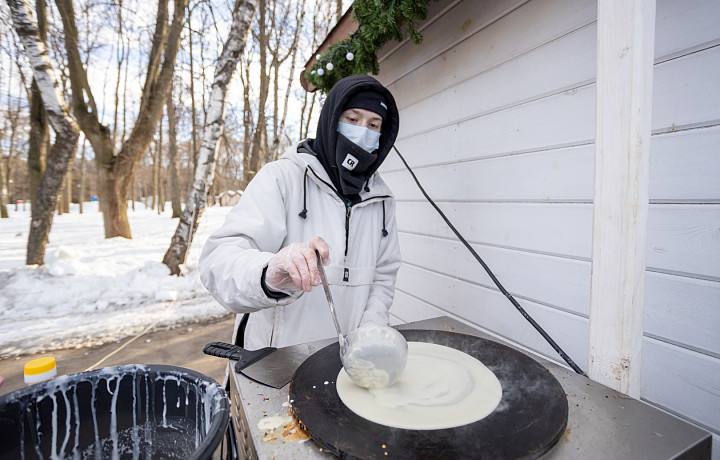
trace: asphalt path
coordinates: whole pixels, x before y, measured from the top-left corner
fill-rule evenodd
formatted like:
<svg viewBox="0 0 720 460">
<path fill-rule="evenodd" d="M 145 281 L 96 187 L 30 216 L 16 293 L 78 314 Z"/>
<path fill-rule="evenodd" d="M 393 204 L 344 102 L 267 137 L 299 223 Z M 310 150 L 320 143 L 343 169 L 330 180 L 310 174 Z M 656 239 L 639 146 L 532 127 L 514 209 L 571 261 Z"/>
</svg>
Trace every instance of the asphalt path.
<svg viewBox="0 0 720 460">
<path fill-rule="evenodd" d="M 69 375 L 87 370 L 126 364 L 164 364 L 192 369 L 200 372 L 222 383 L 225 375 L 226 360 L 206 355 L 201 351 L 205 344 L 215 341 L 230 342 L 235 316 L 231 314 L 212 322 L 194 323 L 167 330 L 152 330 L 141 336 L 126 338 L 117 343 L 106 344 L 95 348 L 69 349 L 0 360 L 0 377 L 4 377 L 4 383 L 0 389 L 0 396 L 24 387 L 24 364 L 32 360 L 44 356 L 53 356 L 57 363 L 58 375 Z"/>
</svg>

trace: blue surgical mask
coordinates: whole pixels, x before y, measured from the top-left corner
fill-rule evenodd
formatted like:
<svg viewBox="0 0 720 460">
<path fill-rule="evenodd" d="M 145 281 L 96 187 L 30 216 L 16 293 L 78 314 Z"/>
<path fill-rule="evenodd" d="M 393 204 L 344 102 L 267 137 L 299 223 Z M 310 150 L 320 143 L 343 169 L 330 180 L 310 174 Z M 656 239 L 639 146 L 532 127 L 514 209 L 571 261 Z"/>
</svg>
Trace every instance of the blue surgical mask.
<svg viewBox="0 0 720 460">
<path fill-rule="evenodd" d="M 372 152 L 379 147 L 380 133 L 361 126 L 353 125 L 341 122 L 339 121 L 337 131 L 359 147 L 368 152 Z"/>
</svg>

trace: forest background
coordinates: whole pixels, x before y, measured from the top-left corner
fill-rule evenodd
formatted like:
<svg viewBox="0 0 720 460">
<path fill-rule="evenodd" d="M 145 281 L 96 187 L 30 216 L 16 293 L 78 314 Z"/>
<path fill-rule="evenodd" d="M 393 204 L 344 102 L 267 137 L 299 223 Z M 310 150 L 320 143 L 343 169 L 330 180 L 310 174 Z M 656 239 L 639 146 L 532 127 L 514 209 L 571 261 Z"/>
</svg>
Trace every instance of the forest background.
<svg viewBox="0 0 720 460">
<path fill-rule="evenodd" d="M 160 327 L 172 327 L 227 315 L 200 284 L 196 266 L 202 244 L 212 230 L 219 226 L 230 207 L 212 205 L 244 188 L 260 167 L 313 134 L 321 103 L 320 93 L 305 92 L 299 78 L 306 62 L 344 11 L 342 0 L 159 0 L 150 3 L 137 0 L 33 0 L 29 2 L 6 0 L 0 1 L 0 293 L 0 359 L 56 349 L 97 345 Z M 57 99 L 78 136 L 66 170 L 58 180 L 56 202 L 37 259 L 32 260 L 31 242 L 40 200 L 35 199 L 49 171 L 59 163 L 56 147 L 63 136 L 44 109 L 54 94 L 43 93 L 36 80 L 38 72 L 27 46 L 27 31 L 17 24 L 20 10 L 26 11 L 45 45 L 56 80 Z M 128 232 L 109 227 L 101 202 L 109 193 L 109 163 L 118 162 L 145 132 L 147 144 L 133 161 L 123 198 Z M 223 95 L 224 123 L 216 142 L 205 142 L 207 128 L 217 122 L 218 81 L 230 81 Z M 234 70 L 221 75 L 231 45 L 241 52 Z M 174 266 L 166 261 L 184 224 L 184 242 Z M 212 179 L 203 190 L 200 206 L 192 200 L 199 177 Z M 168 73 L 171 77 L 166 97 L 159 98 L 157 89 Z M 160 109 L 154 122 L 148 114 L 150 105 Z M 98 144 L 112 153 L 94 151 Z M 212 163 L 211 173 L 201 171 Z"/>
<path fill-rule="evenodd" d="M 257 170 L 303 138 L 312 137 L 320 105 L 319 94 L 306 92 L 299 84 L 299 75 L 307 60 L 343 12 L 342 0 L 257 0 L 254 20 L 226 97 L 225 124 L 215 158 L 214 179 L 207 192 L 208 205 L 224 191 L 242 190 Z M 138 0 L 58 0 L 54 3 L 37 0 L 30 5 L 44 39 L 67 107 L 72 107 L 73 63 L 66 42 L 68 37 L 61 8 L 74 7 L 78 55 L 87 79 L 85 97 L 91 113 L 95 111 L 98 123 L 106 128 L 116 155 L 143 121 L 140 114 L 153 62 L 159 61 L 153 42 L 160 27 L 168 28 L 183 2 L 145 2 Z M 223 0 L 193 0 L 186 4 L 169 96 L 162 103 L 164 110 L 155 130 L 151 129 L 148 147 L 139 157 L 125 194 L 131 210 L 138 201 L 162 214 L 166 205 L 172 205 L 172 217 L 178 217 L 191 187 L 198 160 L 203 127 L 207 119 L 215 66 L 227 37 L 236 3 Z M 0 186 L 0 212 L 7 218 L 7 204 L 18 209 L 32 200 L 45 164 L 45 156 L 55 137 L 52 129 L 33 130 L 33 124 L 42 120 L 31 67 L 18 38 L 8 4 L 0 1 Z M 102 164 L 81 130 L 77 150 L 73 156 L 58 197 L 57 214 L 69 213 L 71 202 L 81 205 L 103 195 L 98 177 Z M 106 237 L 132 235 L 109 233 L 106 224 Z M 167 13 L 161 17 L 158 7 L 164 4 Z"/>
</svg>

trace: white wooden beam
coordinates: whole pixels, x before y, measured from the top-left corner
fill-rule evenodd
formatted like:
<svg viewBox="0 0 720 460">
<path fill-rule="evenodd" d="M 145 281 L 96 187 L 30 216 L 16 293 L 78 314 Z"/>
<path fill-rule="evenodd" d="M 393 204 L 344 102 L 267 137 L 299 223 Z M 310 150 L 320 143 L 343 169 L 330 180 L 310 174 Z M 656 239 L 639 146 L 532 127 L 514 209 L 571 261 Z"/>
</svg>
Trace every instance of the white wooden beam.
<svg viewBox="0 0 720 460">
<path fill-rule="evenodd" d="M 655 15 L 655 0 L 598 0 L 598 11 L 595 170 L 593 221 L 592 267 L 589 342 L 589 377 L 632 397 L 639 397 L 640 387 L 641 353 L 649 187 L 649 158 Z"/>
</svg>

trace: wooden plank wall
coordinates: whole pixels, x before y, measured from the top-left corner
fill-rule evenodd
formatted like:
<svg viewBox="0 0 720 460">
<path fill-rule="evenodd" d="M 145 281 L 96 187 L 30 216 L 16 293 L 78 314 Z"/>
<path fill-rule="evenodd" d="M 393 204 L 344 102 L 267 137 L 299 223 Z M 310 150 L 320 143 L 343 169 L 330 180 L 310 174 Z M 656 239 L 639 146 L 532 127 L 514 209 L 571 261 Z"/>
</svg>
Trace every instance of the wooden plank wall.
<svg viewBox="0 0 720 460">
<path fill-rule="evenodd" d="M 428 192 L 514 296 L 584 370 L 587 366 L 592 220 L 597 3 L 593 0 L 443 0 L 429 3 L 430 15 L 422 26 L 423 44 L 390 43 L 381 51 L 379 79 L 393 91 L 401 111 L 401 129 L 397 145 Z M 648 402 L 720 434 L 720 150 L 720 2 L 709 0 L 657 0 L 650 184 L 650 200 L 641 397 Z M 395 154 L 391 154 L 380 172 L 398 197 L 398 218 L 403 258 L 392 315 L 398 323 L 447 314 L 558 362 L 560 358 L 513 308 L 423 197 Z M 715 452 L 720 453 L 720 438 L 715 437 Z"/>
</svg>

